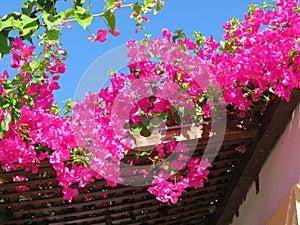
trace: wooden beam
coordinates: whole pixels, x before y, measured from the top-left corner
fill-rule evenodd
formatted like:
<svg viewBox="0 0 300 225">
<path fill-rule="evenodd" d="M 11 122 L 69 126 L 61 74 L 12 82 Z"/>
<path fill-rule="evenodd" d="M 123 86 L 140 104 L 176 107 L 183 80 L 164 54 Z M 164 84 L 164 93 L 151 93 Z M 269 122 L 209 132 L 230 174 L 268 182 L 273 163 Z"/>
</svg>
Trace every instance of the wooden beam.
<svg viewBox="0 0 300 225">
<path fill-rule="evenodd" d="M 280 101 L 275 102 L 270 108 L 268 115 L 263 118 L 261 126 L 256 137 L 250 144 L 245 155 L 242 160 L 241 164 L 236 172 L 232 181 L 229 186 L 223 199 L 210 224 L 215 225 L 226 225 L 230 224 L 242 201 L 248 190 L 263 166 L 263 165 L 274 148 L 277 142 L 284 131 L 289 121 L 291 120 L 292 114 L 300 101 L 300 90 L 294 90 L 292 93 L 290 102 Z"/>
</svg>

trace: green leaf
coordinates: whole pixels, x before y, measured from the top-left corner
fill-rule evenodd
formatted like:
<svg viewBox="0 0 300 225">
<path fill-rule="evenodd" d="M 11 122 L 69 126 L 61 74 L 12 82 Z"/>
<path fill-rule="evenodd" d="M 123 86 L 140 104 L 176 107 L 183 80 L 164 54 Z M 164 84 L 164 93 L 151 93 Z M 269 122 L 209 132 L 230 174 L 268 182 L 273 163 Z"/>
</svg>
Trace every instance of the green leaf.
<svg viewBox="0 0 300 225">
<path fill-rule="evenodd" d="M 71 98 L 69 98 L 63 102 L 65 102 L 65 105 L 63 106 L 65 110 L 64 111 L 64 117 L 69 117 L 69 115 L 72 111 L 72 110 L 74 103 Z"/>
<path fill-rule="evenodd" d="M 154 118 L 152 119 L 151 119 L 150 123 L 153 127 L 157 127 L 156 128 L 160 126 L 162 122 L 163 122 L 161 118 Z"/>
<path fill-rule="evenodd" d="M 14 125 L 18 119 L 19 121 L 19 119 L 21 115 L 20 109 L 16 108 L 12 108 L 12 121 Z"/>
<path fill-rule="evenodd" d="M 56 13 L 55 4 L 57 0 L 37 0 L 38 5 L 42 8 L 43 12 L 47 12 L 51 14 L 51 15 L 55 15 Z"/>
<path fill-rule="evenodd" d="M 48 30 L 45 32 L 48 40 L 58 40 L 60 32 L 57 30 Z"/>
<path fill-rule="evenodd" d="M 115 30 L 116 22 L 116 20 L 114 14 L 112 14 L 110 10 L 107 11 L 103 14 L 105 15 L 103 15 L 107 22 L 109 27 L 110 27 L 110 30 L 113 31 Z"/>
<path fill-rule="evenodd" d="M 40 62 L 38 61 L 33 61 L 29 63 L 30 68 L 34 71 L 35 70 L 40 66 Z"/>
<path fill-rule="evenodd" d="M 22 68 L 22 72 L 32 72 L 32 71 L 29 65 L 27 64 L 25 64 Z"/>
<path fill-rule="evenodd" d="M 24 36 L 28 34 L 33 31 L 35 32 L 38 29 L 37 18 L 30 18 L 29 16 L 22 14 L 21 18 L 22 24 L 22 29 L 20 30 L 21 32 L 21 36 Z"/>
<path fill-rule="evenodd" d="M 182 74 L 184 73 L 178 73 L 177 78 L 177 80 L 181 80 Z"/>
<path fill-rule="evenodd" d="M 3 21 L 8 19 L 11 18 L 14 20 L 18 20 L 20 18 L 21 14 L 17 12 L 12 12 L 8 14 L 7 14 L 4 16 L 2 18 Z"/>
<path fill-rule="evenodd" d="M 75 16 L 74 10 L 75 12 L 74 8 L 70 8 L 66 10 L 65 13 L 65 18 L 69 18 Z"/>
<path fill-rule="evenodd" d="M 224 41 L 220 41 L 220 44 L 223 50 L 225 47 L 225 42 Z"/>
<path fill-rule="evenodd" d="M 83 5 L 86 1 L 87 0 L 73 0 L 73 4 L 74 8 L 79 7 L 77 6 L 82 7 Z"/>
<path fill-rule="evenodd" d="M 80 14 L 82 15 L 86 14 L 86 9 L 82 7 L 79 6 L 75 8 L 77 9 L 73 12 L 76 14 Z"/>
<path fill-rule="evenodd" d="M 22 5 L 21 10 L 22 8 L 22 14 L 29 16 L 31 15 L 33 7 L 36 3 L 36 2 L 32 0 L 29 0 L 25 1 Z"/>
<path fill-rule="evenodd" d="M 33 98 L 29 97 L 27 101 L 28 104 L 31 110 L 32 109 L 34 108 L 34 102 Z"/>
<path fill-rule="evenodd" d="M 168 117 L 168 113 L 164 112 L 162 112 L 160 116 L 160 119 L 161 117 L 163 121 L 167 121 Z"/>
<path fill-rule="evenodd" d="M 63 20 L 64 12 L 60 12 L 60 13 L 56 15 L 52 15 L 46 12 L 43 12 L 42 16 L 43 20 L 47 26 L 48 30 L 49 30 L 54 26 L 60 24 Z"/>
<path fill-rule="evenodd" d="M 181 119 L 179 115 L 177 114 L 174 115 L 174 120 L 177 125 L 181 124 Z"/>
<path fill-rule="evenodd" d="M 22 21 L 18 20 L 13 20 L 12 25 L 14 29 L 22 31 L 21 30 L 23 29 L 23 25 Z"/>
<path fill-rule="evenodd" d="M 183 83 L 182 86 L 183 89 L 186 90 L 189 88 L 189 83 Z"/>
<path fill-rule="evenodd" d="M 0 127 L 1 125 L 1 130 L 5 132 L 9 130 L 9 122 L 11 121 L 11 117 L 10 114 L 6 113 L 5 112 L 4 117 L 3 122 L 2 120 Z"/>
<path fill-rule="evenodd" d="M 149 120 L 148 118 L 144 117 L 142 117 L 142 123 L 144 126 L 148 126 L 150 121 Z"/>
<path fill-rule="evenodd" d="M 86 9 L 86 12 L 89 13 L 91 9 L 92 5 L 93 4 L 89 4 Z"/>
<path fill-rule="evenodd" d="M 294 48 L 290 51 L 292 59 L 294 59 L 295 55 L 296 57 L 297 52 L 298 51 Z"/>
<path fill-rule="evenodd" d="M 140 156 L 150 156 L 151 154 L 151 152 L 143 151 L 144 152 L 140 153 Z"/>
<path fill-rule="evenodd" d="M 141 122 L 137 123 L 134 123 L 134 122 L 130 120 L 129 123 L 130 127 L 132 128 L 136 128 L 141 126 L 143 124 Z"/>
<path fill-rule="evenodd" d="M 133 7 L 133 11 L 135 11 L 137 16 L 140 15 L 141 10 L 142 8 L 139 4 L 137 1 Z"/>
<path fill-rule="evenodd" d="M 156 7 L 153 12 L 154 15 L 158 15 L 157 14 L 160 10 L 164 8 L 164 3 L 161 1 L 159 1 L 157 5 L 156 6 Z"/>
<path fill-rule="evenodd" d="M 162 114 L 159 112 L 155 112 L 151 115 L 154 117 L 158 117 Z"/>
<path fill-rule="evenodd" d="M 111 9 L 115 7 L 114 4 L 116 2 L 121 1 L 119 0 L 108 0 L 110 1 L 105 0 L 106 4 L 104 8 L 107 9 Z"/>
<path fill-rule="evenodd" d="M 19 35 L 23 36 L 27 36 L 25 35 L 31 34 L 31 36 L 37 31 L 38 27 L 38 25 L 36 21 L 35 21 L 31 23 L 26 25 L 27 26 L 24 26 L 20 33 L 22 33 Z"/>
<path fill-rule="evenodd" d="M 182 117 L 184 117 L 185 109 L 185 107 L 183 106 L 179 106 L 178 110 L 180 113 Z"/>
<path fill-rule="evenodd" d="M 142 131 L 142 126 L 143 126 L 141 122 L 137 123 L 133 123 L 133 121 L 129 121 L 130 126 L 132 133 L 137 134 L 135 133 L 140 133 L 141 129 Z"/>
<path fill-rule="evenodd" d="M 213 213 L 217 210 L 212 206 L 210 207 L 208 207 L 207 209 L 211 215 Z"/>
<path fill-rule="evenodd" d="M 7 37 L 0 33 L 0 58 L 5 55 L 8 54 L 11 48 L 10 44 L 9 46 L 8 44 Z"/>
<path fill-rule="evenodd" d="M 144 0 L 144 6 L 150 8 L 154 7 L 156 5 L 156 1 L 152 2 L 154 1 L 148 0 Z"/>
<path fill-rule="evenodd" d="M 0 31 L 6 28 L 11 27 L 12 27 L 14 18 L 13 17 L 9 17 L 7 20 L 1 21 L 0 22 Z"/>
<path fill-rule="evenodd" d="M 75 14 L 75 17 L 80 25 L 84 28 L 82 29 L 86 29 L 92 22 L 93 17 L 91 15 L 87 14 Z"/>
<path fill-rule="evenodd" d="M 35 34 L 37 30 L 32 30 L 26 35 L 21 36 L 24 38 L 22 39 L 29 41 L 33 46 L 34 44 L 32 38 L 34 34 Z"/>
<path fill-rule="evenodd" d="M 21 80 L 17 80 L 15 79 L 11 82 L 13 86 L 19 86 L 23 84 L 25 82 Z"/>
<path fill-rule="evenodd" d="M 140 130 L 140 134 L 144 137 L 148 137 L 151 136 L 151 133 L 149 129 L 146 128 L 148 127 L 143 126 L 141 132 Z"/>
</svg>

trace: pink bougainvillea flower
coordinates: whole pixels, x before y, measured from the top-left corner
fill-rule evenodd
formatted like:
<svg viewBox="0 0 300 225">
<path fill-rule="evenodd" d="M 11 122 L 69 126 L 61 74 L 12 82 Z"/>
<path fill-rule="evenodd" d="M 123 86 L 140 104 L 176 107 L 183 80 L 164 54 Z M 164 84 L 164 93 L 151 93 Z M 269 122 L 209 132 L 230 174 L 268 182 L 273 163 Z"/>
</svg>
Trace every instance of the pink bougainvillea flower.
<svg viewBox="0 0 300 225">
<path fill-rule="evenodd" d="M 149 22 L 149 18 L 148 20 L 147 16 L 143 15 L 145 16 L 141 16 L 142 21 L 145 22 Z"/>
<path fill-rule="evenodd" d="M 58 63 L 54 64 L 54 65 L 50 67 L 49 71 L 51 74 L 55 74 L 58 73 L 62 74 L 66 72 L 66 68 L 64 63 Z"/>
<path fill-rule="evenodd" d="M 97 35 L 95 39 L 94 40 L 94 41 L 105 42 L 107 38 L 107 36 L 108 30 L 106 29 L 102 29 L 104 30 L 99 30 L 97 31 Z"/>
<path fill-rule="evenodd" d="M 163 30 L 162 28 L 162 34 L 169 42 L 172 36 L 173 36 L 172 31 L 171 33 L 168 29 L 164 28 Z"/>
<path fill-rule="evenodd" d="M 14 41 L 11 42 L 12 46 L 16 49 L 21 50 L 24 46 L 25 45 L 20 37 L 16 37 Z"/>
<path fill-rule="evenodd" d="M 63 191 L 62 189 L 63 195 L 64 193 L 63 199 L 68 201 L 71 202 L 72 202 L 72 199 L 73 197 L 78 195 L 79 194 L 78 189 L 74 188 L 76 189 L 74 189 L 67 187 L 68 188 L 63 188 Z"/>
<path fill-rule="evenodd" d="M 25 44 L 24 43 L 21 38 L 17 37 L 16 37 L 14 41 L 11 42 L 12 46 L 17 50 L 20 50 L 20 53 L 19 54 L 24 57 L 28 57 L 32 55 L 33 51 L 35 48 L 35 46 L 29 46 Z"/>
<path fill-rule="evenodd" d="M 63 18 L 62 23 L 61 21 L 60 25 L 64 25 L 69 24 L 69 21 L 68 23 L 67 18 Z"/>
<path fill-rule="evenodd" d="M 16 192 L 22 192 L 30 190 L 31 189 L 27 186 L 16 186 L 15 189 Z"/>
<path fill-rule="evenodd" d="M 48 89 L 51 90 L 51 91 L 60 89 L 60 87 L 58 83 L 56 82 L 51 81 L 49 84 Z"/>
<path fill-rule="evenodd" d="M 61 48 L 60 48 L 56 50 L 57 54 L 62 55 L 66 55 L 68 53 L 65 49 Z"/>
<path fill-rule="evenodd" d="M 87 36 L 87 39 L 91 42 L 95 41 L 94 40 L 92 36 Z"/>
<path fill-rule="evenodd" d="M 156 199 L 160 201 L 168 204 L 173 203 L 171 204 L 176 204 L 179 198 L 188 186 L 188 179 L 183 179 L 175 183 L 169 181 L 157 179 L 155 179 L 152 184 L 152 186 L 148 188 L 148 191 L 152 194 L 156 196 Z"/>
<path fill-rule="evenodd" d="M 21 69 L 23 65 L 25 65 L 26 62 L 23 57 L 22 57 L 18 54 L 14 54 L 13 51 L 11 51 L 12 55 L 12 61 L 10 65 L 13 68 L 15 68 L 19 70 Z"/>
<path fill-rule="evenodd" d="M 27 177 L 25 176 L 18 175 L 18 176 L 13 177 L 13 181 L 16 182 L 20 182 L 27 181 Z"/>
<path fill-rule="evenodd" d="M 195 50 L 197 46 L 196 45 L 193 41 L 192 43 L 189 38 L 185 38 L 184 42 L 183 42 L 186 46 L 188 50 Z"/>
<path fill-rule="evenodd" d="M 171 163 L 171 168 L 176 171 L 178 171 L 184 169 L 186 167 L 186 163 L 181 161 L 175 160 L 174 159 Z"/>
<path fill-rule="evenodd" d="M 120 31 L 117 29 L 112 30 L 114 31 L 110 31 L 113 36 L 119 36 L 120 35 Z"/>
<path fill-rule="evenodd" d="M 120 2 L 114 2 L 114 6 L 118 8 L 120 8 L 122 5 L 122 3 Z"/>
<path fill-rule="evenodd" d="M 8 79 L 9 75 L 6 69 L 1 75 L 0 73 L 0 85 L 4 80 Z"/>
<path fill-rule="evenodd" d="M 246 149 L 245 145 L 240 145 L 234 150 L 236 150 L 242 153 L 243 155 L 245 153 L 247 149 Z"/>
</svg>

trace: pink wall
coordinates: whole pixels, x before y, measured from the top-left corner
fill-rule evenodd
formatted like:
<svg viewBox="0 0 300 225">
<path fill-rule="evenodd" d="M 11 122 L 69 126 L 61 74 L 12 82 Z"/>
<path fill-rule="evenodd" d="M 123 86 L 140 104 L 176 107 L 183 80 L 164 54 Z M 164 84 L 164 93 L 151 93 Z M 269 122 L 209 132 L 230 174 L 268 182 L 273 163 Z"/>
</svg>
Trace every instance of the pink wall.
<svg viewBox="0 0 300 225">
<path fill-rule="evenodd" d="M 253 184 L 247 195 L 247 201 L 242 204 L 239 210 L 239 217 L 234 217 L 233 225 L 265 225 L 269 219 L 285 197 L 290 191 L 293 185 L 300 180 L 300 109 L 299 104 L 292 117 L 291 121 L 287 126 L 283 134 L 276 145 L 276 146 L 269 158 L 262 169 L 260 175 L 260 191 L 258 195 L 255 194 L 255 188 Z"/>
</svg>

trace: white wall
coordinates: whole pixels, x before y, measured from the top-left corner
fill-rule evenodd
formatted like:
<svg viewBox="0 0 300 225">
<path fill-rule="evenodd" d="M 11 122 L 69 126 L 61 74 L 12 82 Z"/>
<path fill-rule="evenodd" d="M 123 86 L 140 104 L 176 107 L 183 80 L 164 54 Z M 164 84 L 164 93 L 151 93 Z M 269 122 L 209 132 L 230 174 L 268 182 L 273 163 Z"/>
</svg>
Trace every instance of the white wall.
<svg viewBox="0 0 300 225">
<path fill-rule="evenodd" d="M 293 185 L 300 180 L 300 107 L 298 106 L 293 114 L 292 119 L 286 128 L 286 129 L 276 145 L 275 148 L 269 158 L 264 165 L 260 173 L 260 192 L 256 196 L 254 183 L 247 193 L 246 200 L 240 207 L 239 212 L 239 217 L 234 217 L 233 225 L 265 225 L 288 193 L 289 193 Z"/>
</svg>

